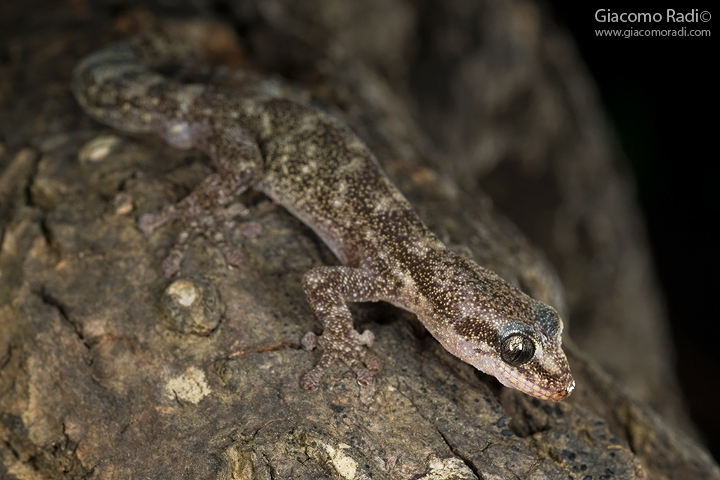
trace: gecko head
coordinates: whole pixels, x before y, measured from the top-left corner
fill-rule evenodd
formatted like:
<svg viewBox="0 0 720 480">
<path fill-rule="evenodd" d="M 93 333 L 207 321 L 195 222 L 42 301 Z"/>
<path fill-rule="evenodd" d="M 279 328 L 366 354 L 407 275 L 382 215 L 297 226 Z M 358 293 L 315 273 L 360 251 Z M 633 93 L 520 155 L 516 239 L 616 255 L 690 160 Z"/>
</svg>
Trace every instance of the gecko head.
<svg viewBox="0 0 720 480">
<path fill-rule="evenodd" d="M 451 268 L 444 270 L 443 279 L 436 279 L 435 288 L 437 302 L 434 311 L 436 319 L 432 324 L 443 326 L 429 329 L 448 351 L 482 371 L 495 377 L 504 385 L 541 399 L 558 402 L 568 397 L 575 386 L 565 354 L 562 349 L 563 322 L 553 308 L 529 297 L 493 273 L 468 260 L 455 261 Z"/>
<path fill-rule="evenodd" d="M 530 307 L 528 315 L 518 315 L 506 316 L 496 311 L 488 310 L 478 312 L 472 317 L 454 325 L 453 331 L 453 341 L 458 353 L 452 352 L 480 370 L 495 377 L 505 386 L 519 390 L 529 395 L 545 400 L 559 402 L 568 397 L 575 387 L 566 356 L 562 349 L 562 322 L 553 308 L 528 297 Z"/>
<path fill-rule="evenodd" d="M 540 302 L 532 301 L 533 318 L 530 322 L 510 318 L 505 325 L 498 330 L 498 336 L 494 346 L 474 344 L 473 351 L 481 358 L 475 357 L 475 366 L 481 370 L 494 376 L 505 386 L 519 390 L 534 397 L 555 402 L 560 402 L 569 396 L 575 386 L 566 357 L 561 345 L 562 322 L 553 308 Z M 473 342 L 472 337 L 464 339 Z"/>
</svg>

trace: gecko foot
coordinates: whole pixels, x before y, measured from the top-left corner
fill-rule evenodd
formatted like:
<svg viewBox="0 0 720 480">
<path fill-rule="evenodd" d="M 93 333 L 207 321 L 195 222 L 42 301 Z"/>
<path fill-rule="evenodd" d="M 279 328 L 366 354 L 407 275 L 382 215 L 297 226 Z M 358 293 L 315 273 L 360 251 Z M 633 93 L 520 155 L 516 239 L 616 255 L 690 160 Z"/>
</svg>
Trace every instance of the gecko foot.
<svg viewBox="0 0 720 480">
<path fill-rule="evenodd" d="M 374 376 L 382 369 L 382 361 L 377 357 L 366 352 L 365 347 L 372 345 L 375 336 L 368 329 L 361 334 L 351 328 L 343 338 L 326 333 L 320 336 L 308 331 L 301 342 L 304 349 L 311 350 L 319 346 L 324 350 L 319 361 L 315 367 L 302 378 L 301 385 L 308 390 L 313 391 L 318 388 L 322 377 L 332 364 L 341 361 L 349 366 L 356 375 L 357 380 L 360 385 L 367 386 L 374 383 Z"/>
<path fill-rule="evenodd" d="M 203 235 L 216 245 L 223 255 L 227 264 L 234 267 L 242 265 L 244 258 L 242 254 L 226 241 L 232 232 L 243 231 L 236 226 L 235 217 L 245 215 L 249 212 L 246 207 L 239 203 L 234 203 L 224 208 L 216 208 L 212 211 L 198 208 L 195 204 L 181 202 L 180 204 L 167 206 L 158 214 L 149 213 L 142 215 L 138 223 L 138 227 L 147 237 L 161 226 L 174 219 L 180 219 L 185 228 L 180 234 L 175 244 L 163 262 L 161 269 L 164 276 L 168 278 L 177 276 L 180 272 L 180 265 L 191 242 L 197 235 Z"/>
</svg>

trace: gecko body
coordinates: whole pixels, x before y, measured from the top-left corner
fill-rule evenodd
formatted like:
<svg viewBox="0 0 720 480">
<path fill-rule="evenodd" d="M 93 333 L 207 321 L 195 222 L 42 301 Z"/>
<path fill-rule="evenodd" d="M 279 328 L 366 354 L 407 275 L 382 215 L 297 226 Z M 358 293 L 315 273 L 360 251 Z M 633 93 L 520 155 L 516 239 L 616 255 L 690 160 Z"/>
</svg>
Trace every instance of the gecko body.
<svg viewBox="0 0 720 480">
<path fill-rule="evenodd" d="M 109 46 L 83 59 L 73 72 L 73 92 L 85 111 L 99 121 L 125 131 L 157 133 L 176 148 L 200 148 L 212 158 L 217 172 L 205 179 L 188 197 L 156 214 L 144 214 L 138 225 L 147 236 L 169 220 L 180 219 L 187 230 L 163 264 L 165 276 L 177 275 L 184 251 L 193 237 L 201 234 L 216 242 L 229 264 L 240 264 L 240 255 L 227 244 L 225 228 L 234 213 L 238 195 L 250 187 L 265 193 L 314 230 L 339 259 L 343 266 L 324 266 L 311 269 L 303 277 L 303 289 L 324 330 L 322 335 L 307 333 L 301 342 L 307 350 L 319 346 L 324 350 L 317 365 L 301 379 L 304 388 L 317 389 L 323 374 L 338 359 L 351 366 L 361 384 L 371 384 L 382 362 L 366 351 L 373 341 L 372 332 L 357 333 L 347 303 L 385 301 L 415 313 L 428 330 L 448 351 L 508 386 L 545 400 L 561 401 L 571 393 L 574 383 L 561 345 L 562 321 L 552 308 L 525 295 L 493 273 L 451 252 L 427 229 L 399 190 L 392 184 L 362 141 L 337 119 L 312 106 L 285 98 L 270 90 L 245 93 L 197 84 L 181 84 L 154 71 L 167 60 L 179 61 L 186 52 L 184 42 L 161 35 L 147 35 Z"/>
</svg>

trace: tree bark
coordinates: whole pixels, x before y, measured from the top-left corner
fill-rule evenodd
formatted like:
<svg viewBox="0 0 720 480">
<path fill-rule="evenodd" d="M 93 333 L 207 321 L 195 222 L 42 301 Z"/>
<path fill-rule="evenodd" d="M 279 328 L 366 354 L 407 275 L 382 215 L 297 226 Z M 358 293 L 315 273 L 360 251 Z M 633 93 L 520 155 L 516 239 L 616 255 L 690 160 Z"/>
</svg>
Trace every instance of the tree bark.
<svg viewBox="0 0 720 480">
<path fill-rule="evenodd" d="M 321 329 L 304 297 L 300 277 L 311 267 L 338 262 L 306 226 L 259 193 L 247 193 L 249 231 L 233 240 L 247 260 L 241 268 L 228 269 L 219 251 L 204 238 L 193 241 L 179 279 L 165 280 L 159 264 L 180 229 L 172 224 L 146 239 L 137 228 L 138 212 L 155 211 L 187 194 L 212 168 L 201 153 L 174 150 L 155 137 L 120 133 L 93 122 L 75 105 L 69 86 L 71 68 L 84 54 L 162 17 L 163 11 L 124 10 L 122 0 L 110 12 L 104 3 L 38 1 L 4 6 L 0 68 L 0 159 L 0 478 L 439 479 L 720 478 L 718 466 L 695 440 L 673 377 L 667 328 L 637 210 L 592 85 L 570 42 L 537 4 L 527 1 L 344 0 L 184 2 L 172 13 L 194 18 L 220 17 L 239 32 L 240 51 L 228 40 L 222 62 L 270 75 L 282 75 L 314 103 L 345 121 L 366 143 L 427 224 L 444 241 L 560 311 L 570 327 L 565 346 L 578 387 L 565 403 L 549 404 L 506 389 L 446 352 L 409 313 L 381 304 L 355 307 L 356 326 L 375 331 L 373 350 L 385 363 L 373 387 L 359 387 L 351 370 L 337 366 L 323 380 L 318 392 L 305 392 L 298 382 L 319 357 L 298 347 L 304 332 Z M 495 202 L 515 223 L 496 213 Z"/>
</svg>

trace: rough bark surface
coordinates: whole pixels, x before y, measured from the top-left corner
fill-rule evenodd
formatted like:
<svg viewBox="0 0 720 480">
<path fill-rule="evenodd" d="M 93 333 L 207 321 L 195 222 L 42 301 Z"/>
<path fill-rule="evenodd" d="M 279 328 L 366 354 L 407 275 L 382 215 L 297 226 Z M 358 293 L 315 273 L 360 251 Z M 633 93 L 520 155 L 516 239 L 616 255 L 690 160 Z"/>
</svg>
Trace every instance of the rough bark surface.
<svg viewBox="0 0 720 480">
<path fill-rule="evenodd" d="M 357 324 L 376 333 L 374 353 L 386 362 L 374 386 L 359 387 L 349 369 L 335 368 L 314 394 L 300 389 L 299 380 L 319 355 L 298 348 L 303 333 L 319 329 L 299 284 L 307 268 L 337 261 L 308 228 L 259 193 L 246 195 L 253 227 L 235 241 L 247 264 L 229 271 L 220 253 L 207 240 L 197 238 L 186 257 L 181 278 L 169 282 L 159 274 L 160 260 L 179 230 L 171 225 L 147 239 L 137 229 L 138 212 L 154 211 L 188 193 L 211 168 L 203 154 L 173 150 L 154 137 L 122 134 L 94 123 L 76 105 L 68 89 L 71 67 L 85 54 L 152 18 L 146 13 L 126 10 L 123 2 L 7 2 L 0 11 L 0 479 L 93 478 L 346 479 L 697 479 L 720 478 L 718 466 L 692 438 L 675 385 L 664 320 L 636 211 L 588 78 L 570 44 L 535 3 L 525 2 L 350 0 L 183 2 L 171 13 L 194 17 L 220 17 L 237 27 L 245 53 L 234 58 L 235 64 L 290 78 L 317 104 L 342 118 L 364 139 L 428 225 L 445 241 L 559 310 L 577 332 L 579 347 L 568 337 L 566 349 L 578 386 L 569 400 L 554 406 L 506 389 L 445 352 L 408 313 L 381 304 L 356 307 Z M 476 179 L 551 258 L 560 275 L 516 227 L 493 211 L 493 201 L 477 188 Z M 612 370 L 611 379 L 596 362 Z"/>
</svg>

